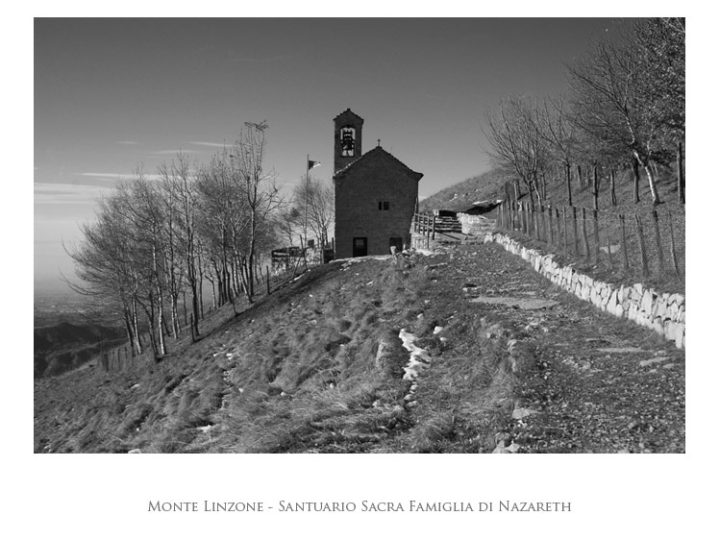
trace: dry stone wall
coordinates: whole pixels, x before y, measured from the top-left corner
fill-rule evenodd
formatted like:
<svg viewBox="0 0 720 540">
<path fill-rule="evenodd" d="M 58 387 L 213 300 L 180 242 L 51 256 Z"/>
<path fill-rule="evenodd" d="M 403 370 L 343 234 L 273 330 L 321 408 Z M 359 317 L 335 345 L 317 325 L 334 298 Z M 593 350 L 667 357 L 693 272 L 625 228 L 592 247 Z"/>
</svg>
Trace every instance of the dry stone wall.
<svg viewBox="0 0 720 540">
<path fill-rule="evenodd" d="M 597 280 L 578 272 L 572 266 L 562 266 L 555 261 L 552 254 L 544 255 L 536 250 L 529 249 L 505 235 L 497 233 L 487 233 L 484 238 L 485 243 L 496 242 L 512 253 L 531 263 L 534 269 L 556 284 L 580 298 L 590 302 L 599 308 L 618 317 L 625 317 L 644 327 L 652 329 L 669 340 L 673 341 L 678 348 L 685 348 L 685 297 L 680 294 L 661 293 L 637 283 L 631 286 L 618 286 Z"/>
</svg>

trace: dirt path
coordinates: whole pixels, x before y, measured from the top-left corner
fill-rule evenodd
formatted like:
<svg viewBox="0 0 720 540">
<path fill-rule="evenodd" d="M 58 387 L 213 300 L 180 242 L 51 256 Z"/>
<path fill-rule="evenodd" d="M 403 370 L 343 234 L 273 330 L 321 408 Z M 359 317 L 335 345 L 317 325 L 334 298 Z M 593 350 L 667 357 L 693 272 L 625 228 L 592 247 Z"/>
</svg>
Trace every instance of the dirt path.
<svg viewBox="0 0 720 540">
<path fill-rule="evenodd" d="M 505 432 L 498 437 L 508 445 L 516 443 L 520 452 L 684 452 L 684 353 L 652 332 L 627 321 L 603 313 L 552 284 L 531 269 L 528 264 L 494 244 L 453 248 L 453 265 L 446 268 L 435 286 L 441 291 L 450 288 L 463 288 L 468 297 L 482 297 L 478 303 L 473 303 L 483 316 L 507 332 L 507 338 L 519 357 L 519 371 L 513 385 L 513 393 L 517 401 Z"/>
</svg>

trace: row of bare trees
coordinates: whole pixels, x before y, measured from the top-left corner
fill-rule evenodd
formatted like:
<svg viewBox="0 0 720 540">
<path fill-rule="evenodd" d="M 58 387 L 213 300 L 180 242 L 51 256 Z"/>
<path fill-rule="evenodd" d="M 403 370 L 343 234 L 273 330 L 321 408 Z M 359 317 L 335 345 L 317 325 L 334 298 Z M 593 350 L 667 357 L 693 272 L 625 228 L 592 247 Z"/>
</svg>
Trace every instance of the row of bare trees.
<svg viewBox="0 0 720 540">
<path fill-rule="evenodd" d="M 321 249 L 330 246 L 330 232 L 334 219 L 334 189 L 320 180 L 307 174 L 294 189 L 291 199 L 279 217 L 283 237 L 292 245 L 297 234 L 306 247 L 308 243 L 307 239 L 311 236 L 317 239 Z"/>
<path fill-rule="evenodd" d="M 596 210 L 598 206 L 599 179 L 602 174 L 609 179 L 612 204 L 617 204 L 615 188 L 616 175 L 625 170 L 632 171 L 634 182 L 634 202 L 640 202 L 639 184 L 642 170 L 646 178 L 652 203 L 662 202 L 657 187 L 657 168 L 674 168 L 677 176 L 678 199 L 685 203 L 683 152 L 685 131 L 685 20 L 680 18 L 640 19 L 619 44 L 601 43 L 585 58 L 568 68 L 570 83 L 568 97 L 537 101 L 516 97 L 505 99 L 489 118 L 486 136 L 492 148 L 492 154 L 498 165 L 512 172 L 515 179 L 510 195 L 517 200 L 523 187 L 541 205 L 547 195 L 547 181 L 553 178 L 561 178 L 566 188 L 568 205 L 573 205 L 573 175 L 579 184 L 591 186 Z"/>
<path fill-rule="evenodd" d="M 258 253 L 272 247 L 278 229 L 276 216 L 281 201 L 272 176 L 263 169 L 267 124 L 246 123 L 235 145 L 217 154 L 206 164 L 192 166 L 183 154 L 159 167 L 157 177 L 152 179 L 138 171 L 133 179 L 121 184 L 111 196 L 101 201 L 96 222 L 83 227 L 84 241 L 72 253 L 80 283 L 72 286 L 80 292 L 97 297 L 109 308 L 114 308 L 122 319 L 134 354 L 143 353 L 141 331 L 147 330 L 153 352 L 157 357 L 166 354 L 166 336 L 178 337 L 181 331 L 180 303 L 189 298 L 192 339 L 199 337 L 199 322 L 204 317 L 203 284 L 209 285 L 215 306 L 234 302 L 239 296 L 254 301 Z"/>
</svg>

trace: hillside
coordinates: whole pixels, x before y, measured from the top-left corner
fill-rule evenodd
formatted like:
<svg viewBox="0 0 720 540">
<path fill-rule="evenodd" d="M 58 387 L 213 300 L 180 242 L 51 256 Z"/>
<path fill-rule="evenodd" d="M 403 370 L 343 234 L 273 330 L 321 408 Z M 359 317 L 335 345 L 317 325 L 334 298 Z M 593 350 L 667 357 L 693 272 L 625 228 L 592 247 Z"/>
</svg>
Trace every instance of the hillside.
<svg viewBox="0 0 720 540">
<path fill-rule="evenodd" d="M 619 247 L 622 236 L 618 215 L 623 214 L 626 221 L 626 237 L 630 260 L 630 269 L 623 269 L 620 253 L 616 252 L 614 261 L 608 261 L 604 253 L 599 264 L 587 258 L 564 252 L 560 249 L 516 232 L 509 233 L 528 247 L 554 253 L 562 264 L 571 264 L 584 273 L 607 282 L 632 284 L 640 281 L 663 292 L 683 293 L 685 289 L 684 271 L 685 261 L 685 205 L 678 202 L 677 185 L 674 170 L 659 167 L 657 173 L 657 187 L 662 203 L 653 207 L 647 181 L 643 172 L 639 186 L 640 203 L 634 203 L 634 185 L 632 171 L 618 171 L 615 188 L 616 202 L 612 202 L 610 178 L 600 175 L 598 200 L 599 216 L 599 237 L 604 250 L 609 243 Z M 499 198 L 504 200 L 503 184 L 513 176 L 495 169 L 446 188 L 421 202 L 421 211 L 426 212 L 436 209 L 461 210 L 467 208 L 475 201 Z M 585 178 L 579 183 L 577 172 L 573 170 L 572 187 L 573 204 L 579 215 L 583 207 L 591 217 L 594 204 L 592 189 Z M 568 205 L 566 182 L 561 178 L 548 178 L 546 204 L 558 209 Z M 645 250 L 650 271 L 646 276 L 641 271 L 635 219 L 636 214 L 644 224 Z M 663 270 L 657 268 L 658 250 L 651 213 L 657 211 L 659 222 L 659 233 L 665 265 Z M 679 265 L 679 274 L 675 273 L 671 266 L 671 254 L 674 252 Z M 591 235 L 592 223 L 588 222 L 587 227 Z M 671 231 L 673 239 L 672 247 L 670 241 Z M 583 171 L 584 177 L 590 171 Z"/>
<path fill-rule="evenodd" d="M 420 202 L 420 211 L 425 212 L 436 210 L 448 210 L 459 211 L 469 208 L 475 202 L 485 200 L 500 199 L 504 198 L 503 185 L 512 177 L 508 174 L 497 169 L 493 169 L 480 175 L 470 178 L 439 191 L 431 196 L 424 199 Z"/>
<path fill-rule="evenodd" d="M 552 286 L 525 263 L 494 244 L 450 247 L 432 255 L 405 253 L 399 263 L 370 257 L 336 262 L 316 268 L 227 322 L 202 340 L 156 363 L 136 364 L 123 371 L 105 372 L 98 366 L 35 382 L 35 452 L 682 452 L 684 448 L 684 354 L 651 332 L 603 313 Z M 479 295 L 494 295 L 501 300 L 490 304 L 472 300 Z"/>
</svg>

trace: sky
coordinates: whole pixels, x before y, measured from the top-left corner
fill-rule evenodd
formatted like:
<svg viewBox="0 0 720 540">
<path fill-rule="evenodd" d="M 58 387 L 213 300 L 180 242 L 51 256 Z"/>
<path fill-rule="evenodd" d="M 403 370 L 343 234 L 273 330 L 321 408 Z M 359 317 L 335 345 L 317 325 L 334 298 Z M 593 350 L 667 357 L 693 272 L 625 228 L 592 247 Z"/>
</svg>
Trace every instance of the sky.
<svg viewBox="0 0 720 540">
<path fill-rule="evenodd" d="M 94 220 L 97 200 L 139 167 L 152 178 L 157 166 L 181 151 L 201 163 L 235 140 L 244 122 L 269 122 L 266 169 L 274 171 L 278 185 L 288 194 L 304 173 L 306 156 L 322 163 L 312 174 L 329 183 L 332 175 L 333 117 L 348 107 L 364 118 L 363 151 L 371 150 L 380 138 L 381 145 L 412 169 L 425 174 L 419 185 L 421 198 L 491 168 L 483 127 L 486 116 L 504 96 L 558 96 L 567 90 L 565 66 L 584 54 L 601 38 L 614 39 L 630 22 L 626 19 L 148 19 L 39 19 L 34 22 L 34 272 L 36 292 L 65 288 L 61 275 L 72 276 L 72 263 L 65 250 L 81 241 L 80 225 Z"/>
</svg>

